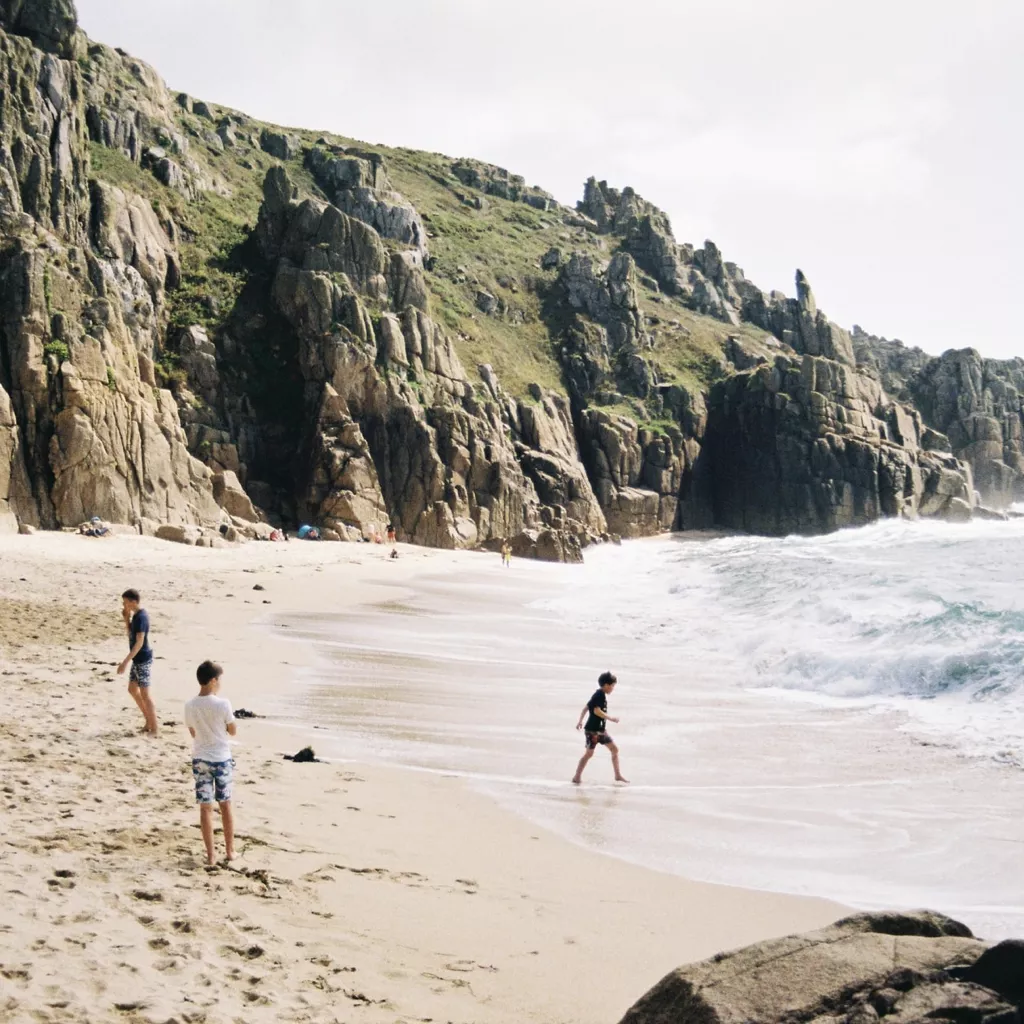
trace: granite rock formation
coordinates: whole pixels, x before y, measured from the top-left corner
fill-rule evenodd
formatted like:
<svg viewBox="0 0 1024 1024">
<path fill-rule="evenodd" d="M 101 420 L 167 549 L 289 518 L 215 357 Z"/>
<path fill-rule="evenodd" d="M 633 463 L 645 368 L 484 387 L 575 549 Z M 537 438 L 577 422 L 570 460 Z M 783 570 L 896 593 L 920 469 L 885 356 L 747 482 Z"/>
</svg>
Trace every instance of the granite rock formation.
<svg viewBox="0 0 1024 1024">
<path fill-rule="evenodd" d="M 808 355 L 801 357 L 778 355 L 774 362 L 730 377 L 712 388 L 704 444 L 695 470 L 699 483 L 686 514 L 726 527 L 765 534 L 814 533 L 867 523 L 883 516 L 933 516 L 955 519 L 970 518 L 974 497 L 969 468 L 949 454 L 924 448 L 925 433 L 919 414 L 889 399 L 876 381 L 863 376 L 844 363 Z M 700 506 L 710 506 L 710 518 Z"/>
<path fill-rule="evenodd" d="M 55 2 L 6 5 L 0 22 L 20 35 L 0 33 L 0 74 L 7 86 L 0 112 L 0 453 L 0 514 L 13 514 L 23 523 L 51 527 L 73 525 L 95 514 L 114 522 L 138 523 L 144 520 L 215 525 L 223 516 L 213 498 L 210 470 L 189 454 L 172 394 L 155 389 L 152 358 L 160 341 L 166 289 L 176 283 L 177 259 L 173 243 L 146 200 L 97 183 L 90 187 L 86 132 L 87 90 L 79 63 L 63 58 L 76 46 L 71 5 Z"/>
<path fill-rule="evenodd" d="M 560 298 L 569 311 L 560 352 L 570 394 L 577 407 L 576 421 L 581 455 L 611 532 L 624 537 L 648 536 L 676 526 L 678 500 L 684 475 L 691 470 L 697 456 L 704 423 L 702 398 L 676 386 L 664 384 L 656 361 L 652 357 L 653 343 L 638 304 L 636 264 L 630 255 L 620 251 L 605 267 L 595 268 L 592 260 L 575 253 L 559 272 Z M 664 407 L 665 396 L 675 401 L 680 427 L 671 426 L 656 430 L 640 428 L 632 418 L 600 408 L 620 402 L 624 394 Z"/>
<path fill-rule="evenodd" d="M 372 226 L 384 238 L 391 239 L 417 250 L 421 256 L 427 253 L 426 230 L 415 208 L 394 191 L 388 179 L 385 166 L 379 154 L 337 146 L 317 146 L 308 151 L 306 165 L 332 202 L 345 213 Z"/>
<path fill-rule="evenodd" d="M 623 1024 L 872 1024 L 906 1024 L 923 1021 L 1019 1024 L 1024 966 L 1021 942 L 1006 942 L 991 948 L 974 938 L 964 925 L 936 913 L 860 913 L 819 931 L 770 940 L 673 971 L 646 994 L 622 1018 Z"/>
<path fill-rule="evenodd" d="M 331 538 L 358 539 L 394 523 L 402 540 L 447 547 L 495 546 L 507 537 L 522 555 L 573 560 L 595 539 L 716 525 L 768 532 L 829 530 L 886 515 L 970 516 L 976 483 L 984 499 L 1002 505 L 1016 497 L 1024 470 L 1020 400 L 1024 364 L 996 364 L 967 351 L 932 359 L 829 322 L 800 271 L 794 298 L 760 291 L 710 240 L 698 247 L 676 241 L 667 215 L 634 192 L 590 179 L 575 211 L 503 168 L 283 128 L 166 88 L 155 70 L 78 32 L 72 0 L 0 0 L 0 452 L 0 528 L 69 526 L 93 514 L 179 539 L 265 535 L 271 523 L 317 522 Z"/>
<path fill-rule="evenodd" d="M 322 201 L 298 198 L 284 169 L 269 171 L 257 234 L 263 258 L 273 265 L 273 303 L 295 332 L 306 405 L 314 413 L 304 447 L 308 454 L 307 484 L 300 483 L 301 509 L 337 533 L 355 537 L 392 519 L 400 539 L 440 547 L 470 547 L 514 537 L 521 553 L 533 553 L 538 544 L 563 559 L 576 560 L 580 546 L 602 531 L 605 525 L 583 474 L 573 471 L 577 452 L 567 415 L 552 398 L 535 408 L 502 409 L 499 394 L 479 395 L 470 382 L 449 337 L 422 307 L 425 289 L 416 282 L 420 267 L 388 253 L 376 228 Z M 370 302 L 392 307 L 374 318 Z"/>
<path fill-rule="evenodd" d="M 948 437 L 950 449 L 956 456 L 971 465 L 981 500 L 999 509 L 1024 498 L 1024 359 L 988 360 L 973 349 L 948 350 L 939 357 L 929 357 L 919 349 L 905 347 L 902 343 L 872 336 L 855 327 L 854 334 L 859 365 L 880 379 L 886 388 L 917 407 L 926 426 Z"/>
</svg>

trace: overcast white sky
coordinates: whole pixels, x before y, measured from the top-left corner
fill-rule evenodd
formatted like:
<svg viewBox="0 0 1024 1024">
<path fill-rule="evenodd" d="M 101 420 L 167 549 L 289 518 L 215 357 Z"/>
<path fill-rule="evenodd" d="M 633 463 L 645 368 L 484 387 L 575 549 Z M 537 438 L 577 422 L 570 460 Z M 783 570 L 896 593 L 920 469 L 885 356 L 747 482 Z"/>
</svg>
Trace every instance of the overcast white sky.
<svg viewBox="0 0 1024 1024">
<path fill-rule="evenodd" d="M 669 213 L 679 241 L 712 240 L 760 286 L 793 293 L 793 271 L 802 267 L 829 317 L 936 352 L 971 345 L 992 356 L 1024 355 L 1020 286 L 1024 273 L 1024 149 L 1021 108 L 1024 92 L 1024 4 L 1017 0 L 645 0 L 611 3 L 604 0 L 280 0 L 77 0 L 82 27 L 95 39 L 123 48 L 154 65 L 171 86 L 282 124 L 333 131 L 364 140 L 476 157 L 506 166 L 571 205 L 591 173 L 618 186 L 629 184 Z"/>
</svg>

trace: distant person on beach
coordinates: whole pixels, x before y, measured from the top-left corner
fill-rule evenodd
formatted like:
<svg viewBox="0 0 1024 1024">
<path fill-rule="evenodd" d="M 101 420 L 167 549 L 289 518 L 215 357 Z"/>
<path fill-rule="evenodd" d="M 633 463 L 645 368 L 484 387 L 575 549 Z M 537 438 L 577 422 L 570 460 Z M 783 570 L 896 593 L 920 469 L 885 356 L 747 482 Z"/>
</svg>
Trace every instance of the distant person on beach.
<svg viewBox="0 0 1024 1024">
<path fill-rule="evenodd" d="M 387 542 L 393 545 L 396 541 L 396 531 L 393 523 L 389 522 L 387 526 Z"/>
<path fill-rule="evenodd" d="M 581 711 L 576 729 L 585 731 L 586 751 L 579 763 L 572 782 L 577 785 L 581 783 L 582 773 L 599 745 L 607 746 L 611 755 L 615 781 L 625 783 L 629 782 L 621 774 L 618 748 L 606 730 L 607 721 L 618 723 L 619 719 L 609 716 L 607 712 L 607 698 L 613 691 L 618 679 L 610 672 L 603 672 L 599 678 L 599 687 Z"/>
<path fill-rule="evenodd" d="M 93 516 L 88 522 L 81 523 L 78 528 L 78 534 L 89 537 L 105 537 L 111 534 L 110 527 L 97 516 Z"/>
<path fill-rule="evenodd" d="M 511 563 L 512 551 L 511 546 L 508 540 L 504 540 L 501 549 L 501 557 L 504 566 L 509 567 Z"/>
<path fill-rule="evenodd" d="M 200 693 L 185 704 L 185 723 L 193 740 L 192 766 L 196 797 L 200 810 L 200 822 L 208 866 L 216 866 L 213 819 L 213 802 L 219 805 L 225 848 L 225 859 L 230 862 L 234 857 L 234 823 L 231 803 L 234 765 L 228 738 L 236 735 L 237 727 L 230 701 L 218 695 L 223 669 L 213 661 L 204 661 L 198 668 L 196 674 L 200 687 Z"/>
<path fill-rule="evenodd" d="M 397 548 L 393 548 L 390 554 L 390 559 L 394 560 L 399 558 L 399 553 Z"/>
<path fill-rule="evenodd" d="M 118 666 L 117 673 L 122 676 L 131 666 L 128 691 L 144 716 L 146 733 L 155 736 L 158 732 L 157 716 L 151 694 L 153 652 L 149 642 L 150 622 L 148 614 L 141 606 L 141 597 L 136 589 L 128 589 L 122 595 L 122 615 L 128 632 L 130 649 L 129 654 Z"/>
</svg>

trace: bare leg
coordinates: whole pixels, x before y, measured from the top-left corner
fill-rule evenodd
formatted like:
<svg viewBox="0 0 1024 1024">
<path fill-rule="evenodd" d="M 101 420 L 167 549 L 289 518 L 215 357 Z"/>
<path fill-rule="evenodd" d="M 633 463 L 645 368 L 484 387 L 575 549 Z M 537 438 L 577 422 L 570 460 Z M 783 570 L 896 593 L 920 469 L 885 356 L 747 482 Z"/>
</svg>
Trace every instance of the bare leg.
<svg viewBox="0 0 1024 1024">
<path fill-rule="evenodd" d="M 230 800 L 219 803 L 226 854 L 226 860 L 230 861 L 234 859 L 234 831 L 233 812 Z"/>
<path fill-rule="evenodd" d="M 138 702 L 146 721 L 146 730 L 154 736 L 158 734 L 158 727 L 157 716 L 154 703 L 148 688 L 140 688 L 140 697 Z"/>
<path fill-rule="evenodd" d="M 201 803 L 200 808 L 200 817 L 201 829 L 206 852 L 208 867 L 216 864 L 214 844 L 213 809 L 213 803 Z"/>
<path fill-rule="evenodd" d="M 146 718 L 146 710 L 142 698 L 142 688 L 133 680 L 128 683 L 128 692 L 142 713 Z M 148 729 L 148 718 L 147 720 L 147 731 Z"/>
<path fill-rule="evenodd" d="M 611 755 L 615 781 L 626 783 L 630 781 L 622 776 L 619 763 L 619 750 L 615 744 L 610 744 L 609 748 Z"/>
<path fill-rule="evenodd" d="M 582 773 L 590 759 L 592 758 L 594 752 L 593 749 L 588 748 L 579 763 L 575 775 L 571 781 L 575 784 L 580 784 Z"/>
</svg>

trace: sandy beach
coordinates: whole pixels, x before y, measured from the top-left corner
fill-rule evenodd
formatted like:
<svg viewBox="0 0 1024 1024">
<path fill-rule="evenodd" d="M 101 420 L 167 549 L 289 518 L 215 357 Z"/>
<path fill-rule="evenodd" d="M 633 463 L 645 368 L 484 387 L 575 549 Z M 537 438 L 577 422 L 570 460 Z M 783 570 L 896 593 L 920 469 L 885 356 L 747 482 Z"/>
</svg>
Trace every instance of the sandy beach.
<svg viewBox="0 0 1024 1024">
<path fill-rule="evenodd" d="M 634 866 L 575 846 L 502 809 L 457 778 L 347 762 L 296 765 L 282 758 L 316 736 L 272 719 L 239 722 L 235 799 L 240 856 L 229 869 L 204 870 L 181 705 L 195 693 L 194 667 L 207 656 L 225 665 L 223 692 L 238 710 L 275 704 L 317 657 L 310 644 L 286 641 L 274 622 L 401 599 L 421 578 L 479 566 L 482 555 L 406 548 L 394 563 L 381 547 L 333 544 L 252 544 L 229 550 L 201 550 L 133 536 L 91 540 L 56 533 L 0 538 L 0 671 L 3 683 L 0 878 L 0 1021 L 299 1021 L 614 1022 L 655 980 L 682 963 L 764 938 L 818 926 L 841 916 L 845 908 L 829 902 L 698 883 Z M 163 730 L 156 740 L 140 735 L 141 717 L 113 670 L 126 649 L 117 597 L 128 585 L 139 588 L 153 621 L 155 699 Z"/>
</svg>

